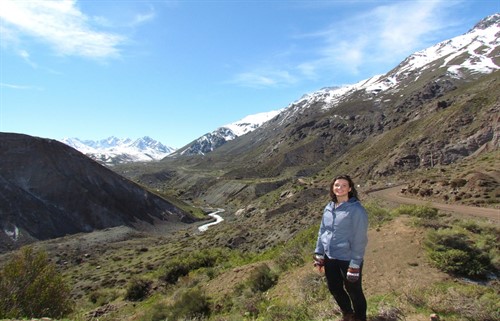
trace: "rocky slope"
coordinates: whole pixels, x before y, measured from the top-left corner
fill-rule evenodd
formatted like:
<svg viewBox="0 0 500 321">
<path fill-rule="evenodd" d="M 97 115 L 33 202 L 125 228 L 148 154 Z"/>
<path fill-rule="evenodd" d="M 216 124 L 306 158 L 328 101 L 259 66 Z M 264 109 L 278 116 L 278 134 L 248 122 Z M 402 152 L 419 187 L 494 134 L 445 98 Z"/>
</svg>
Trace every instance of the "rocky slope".
<svg viewBox="0 0 500 321">
<path fill-rule="evenodd" d="M 371 190 L 391 184 L 402 184 L 409 196 L 438 200 L 443 202 L 499 208 L 500 183 L 497 166 L 499 159 L 500 72 L 498 68 L 498 36 L 486 37 L 500 32 L 500 15 L 495 15 L 480 23 L 468 33 L 411 56 L 386 74 L 343 88 L 326 88 L 303 97 L 289 106 L 278 115 L 255 130 L 226 143 L 208 154 L 201 156 L 167 158 L 156 164 L 140 167 L 135 166 L 117 167 L 116 171 L 141 184 L 166 191 L 195 205 L 225 208 L 226 224 L 218 228 L 217 236 L 208 232 L 205 239 L 216 244 L 242 250 L 262 250 L 286 241 L 314 219 L 311 214 L 318 215 L 327 200 L 327 187 L 332 177 L 340 173 L 348 173 L 353 177 L 363 195 Z M 474 61 L 489 61 L 497 67 L 481 69 Z"/>
<path fill-rule="evenodd" d="M 123 225 L 138 229 L 169 228 L 178 225 L 195 221 L 191 215 L 181 210 L 164 199 L 146 190 L 90 159 L 81 153 L 57 141 L 16 134 L 0 133 L 0 252 L 32 241 L 48 239 L 81 232 L 88 232 Z"/>
</svg>

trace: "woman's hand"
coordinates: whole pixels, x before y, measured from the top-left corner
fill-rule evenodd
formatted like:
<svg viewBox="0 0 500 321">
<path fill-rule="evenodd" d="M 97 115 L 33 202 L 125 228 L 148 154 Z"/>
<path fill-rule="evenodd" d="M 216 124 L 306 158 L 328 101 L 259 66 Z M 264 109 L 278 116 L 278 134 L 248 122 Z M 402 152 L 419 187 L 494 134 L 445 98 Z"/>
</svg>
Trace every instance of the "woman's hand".
<svg viewBox="0 0 500 321">
<path fill-rule="evenodd" d="M 324 256 L 322 255 L 316 254 L 313 256 L 314 260 L 314 267 L 317 267 L 319 272 L 322 272 L 324 264 Z"/>
<path fill-rule="evenodd" d="M 360 274 L 360 268 L 349 267 L 348 269 L 347 276 L 347 280 L 351 282 L 355 282 L 358 281 Z"/>
</svg>

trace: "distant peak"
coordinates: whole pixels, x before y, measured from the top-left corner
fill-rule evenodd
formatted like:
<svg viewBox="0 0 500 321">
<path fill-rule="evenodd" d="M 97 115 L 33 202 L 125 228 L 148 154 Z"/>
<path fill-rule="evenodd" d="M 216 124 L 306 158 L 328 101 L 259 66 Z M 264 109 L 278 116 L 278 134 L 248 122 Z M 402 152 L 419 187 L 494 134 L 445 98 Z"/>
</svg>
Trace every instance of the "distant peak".
<svg viewBox="0 0 500 321">
<path fill-rule="evenodd" d="M 475 25 L 473 29 L 481 29 L 483 30 L 488 28 L 495 24 L 499 24 L 500 22 L 500 13 L 495 13 L 497 14 L 494 14 L 485 18 Z"/>
</svg>

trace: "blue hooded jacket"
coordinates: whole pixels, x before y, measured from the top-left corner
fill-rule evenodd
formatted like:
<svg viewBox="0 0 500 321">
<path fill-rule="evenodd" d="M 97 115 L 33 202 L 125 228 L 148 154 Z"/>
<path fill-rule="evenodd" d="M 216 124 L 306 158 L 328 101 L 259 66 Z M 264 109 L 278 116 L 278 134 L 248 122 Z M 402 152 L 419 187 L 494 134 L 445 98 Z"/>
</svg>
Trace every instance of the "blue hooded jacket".
<svg viewBox="0 0 500 321">
<path fill-rule="evenodd" d="M 333 200 L 327 204 L 324 210 L 317 241 L 315 253 L 339 260 L 350 261 L 350 266 L 360 266 L 363 261 L 365 250 L 368 240 L 367 236 L 368 222 L 368 216 L 365 209 L 357 199 L 353 197 L 335 209 Z"/>
</svg>

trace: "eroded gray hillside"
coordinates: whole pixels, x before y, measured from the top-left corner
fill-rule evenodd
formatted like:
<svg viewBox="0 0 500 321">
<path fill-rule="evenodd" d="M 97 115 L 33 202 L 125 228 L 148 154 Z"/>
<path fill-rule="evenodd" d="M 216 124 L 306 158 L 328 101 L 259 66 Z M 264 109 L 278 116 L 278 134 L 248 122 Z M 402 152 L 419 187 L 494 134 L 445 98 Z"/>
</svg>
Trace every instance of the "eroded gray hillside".
<svg viewBox="0 0 500 321">
<path fill-rule="evenodd" d="M 123 225 L 140 229 L 148 229 L 162 227 L 167 228 L 176 224 L 194 222 L 192 216 L 176 207 L 162 198 L 145 190 L 136 184 L 92 160 L 81 153 L 57 141 L 39 138 L 18 134 L 0 133 L 0 250 L 5 250 L 35 240 L 43 240 L 81 232 L 88 232 Z"/>
</svg>

